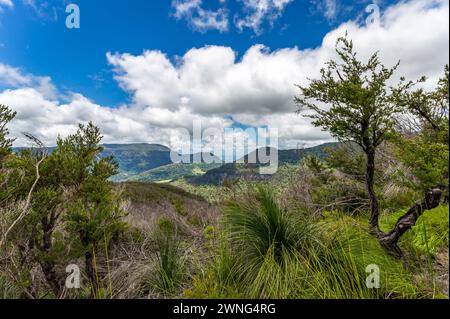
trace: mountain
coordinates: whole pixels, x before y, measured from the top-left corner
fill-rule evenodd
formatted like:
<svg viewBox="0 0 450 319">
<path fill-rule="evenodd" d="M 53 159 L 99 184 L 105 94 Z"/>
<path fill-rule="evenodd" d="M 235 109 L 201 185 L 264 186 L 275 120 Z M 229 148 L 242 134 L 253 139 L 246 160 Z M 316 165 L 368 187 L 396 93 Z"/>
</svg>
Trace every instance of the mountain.
<svg viewBox="0 0 450 319">
<path fill-rule="evenodd" d="M 119 174 L 113 176 L 110 180 L 115 182 L 130 181 L 157 182 L 176 179 L 186 176 L 193 176 L 200 175 L 211 169 L 219 167 L 223 164 L 219 158 L 209 153 L 199 154 L 194 155 L 192 154 L 185 155 L 183 159 L 188 159 L 189 164 L 177 163 L 173 163 L 171 159 L 171 149 L 163 145 L 138 143 L 139 144 L 105 144 L 101 146 L 105 149 L 100 153 L 100 157 L 113 156 L 119 165 Z M 209 164 L 203 162 L 204 155 L 208 155 L 215 163 Z M 15 147 L 12 151 L 17 152 L 27 149 L 27 147 Z M 200 155 L 202 163 L 193 163 L 198 156 L 195 155 Z M 52 147 L 47 149 L 51 152 L 56 148 Z"/>
<path fill-rule="evenodd" d="M 101 145 L 104 149 L 100 156 L 101 157 L 113 156 L 118 163 L 120 172 L 117 175 L 110 179 L 114 181 L 119 181 L 133 175 L 137 174 L 162 166 L 167 165 L 172 163 L 170 156 L 171 150 L 165 146 L 157 144 L 148 144 L 141 143 L 137 144 L 107 144 Z M 12 149 L 16 153 L 28 148 L 24 147 L 16 147 Z M 50 147 L 48 152 L 51 152 L 56 148 Z"/>
<path fill-rule="evenodd" d="M 113 181 L 117 181 L 122 180 L 130 176 L 162 166 L 172 163 L 170 156 L 171 150 L 165 146 L 157 144 L 106 144 L 101 146 L 104 146 L 104 151 L 99 155 L 102 157 L 113 156 L 119 165 L 120 173 L 112 178 Z"/>
<path fill-rule="evenodd" d="M 162 166 L 137 174 L 124 179 L 124 181 L 141 182 L 164 182 L 176 180 L 185 177 L 189 177 L 200 176 L 204 174 L 208 171 L 215 168 L 221 167 L 223 164 L 219 158 L 208 154 L 212 156 L 214 163 L 193 163 L 194 155 L 190 155 L 190 163 L 174 163 Z"/>
<path fill-rule="evenodd" d="M 223 164 L 219 158 L 213 156 L 214 163 L 193 163 L 194 155 L 184 155 L 189 157 L 189 163 L 172 163 L 170 154 L 171 152 L 170 148 L 157 144 L 107 144 L 103 145 L 104 151 L 99 155 L 102 157 L 113 156 L 119 165 L 119 174 L 109 180 L 116 182 L 130 181 L 135 182 L 161 182 L 172 181 L 183 178 L 194 184 L 212 184 L 219 185 L 226 179 L 231 179 L 242 178 L 252 180 L 265 180 L 271 177 L 259 174 L 259 168 L 265 164 L 261 164 L 258 155 L 256 163 L 248 163 L 249 155 L 251 159 L 253 154 L 247 155 L 235 162 Z M 290 164 L 294 164 L 298 162 L 307 155 L 314 155 L 322 159 L 325 157 L 324 149 L 336 147 L 338 143 L 328 143 L 311 148 L 294 150 L 278 150 L 278 155 L 279 165 Z M 268 154 L 269 148 L 259 150 Z M 25 148 L 14 148 L 15 153 Z M 50 147 L 50 152 L 54 149 Z M 271 151 L 277 151 L 275 148 Z"/>
<path fill-rule="evenodd" d="M 259 154 L 269 154 L 269 149 L 270 148 L 255 150 L 255 151 L 232 163 L 227 163 L 220 167 L 212 169 L 200 176 L 195 176 L 186 178 L 189 183 L 200 185 L 205 185 L 207 184 L 218 185 L 222 184 L 225 180 L 244 179 L 249 180 L 258 180 L 258 181 L 271 179 L 272 175 L 264 175 L 260 174 L 260 168 L 268 164 L 261 164 Z M 307 156 L 313 155 L 321 159 L 326 157 L 325 149 L 330 148 L 336 148 L 339 143 L 327 143 L 312 148 L 289 150 L 278 150 L 278 161 L 278 165 L 293 164 L 297 163 Z M 256 163 L 249 163 L 249 158 L 256 158 Z M 272 148 L 273 153 L 277 151 L 277 150 Z"/>
</svg>

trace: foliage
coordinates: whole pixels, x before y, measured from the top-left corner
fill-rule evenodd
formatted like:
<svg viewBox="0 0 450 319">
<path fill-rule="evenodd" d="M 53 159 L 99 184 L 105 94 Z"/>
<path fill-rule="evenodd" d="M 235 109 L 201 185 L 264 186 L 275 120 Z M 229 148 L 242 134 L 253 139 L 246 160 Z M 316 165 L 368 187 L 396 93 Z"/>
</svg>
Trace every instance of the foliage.
<svg viewBox="0 0 450 319">
<path fill-rule="evenodd" d="M 346 37 L 342 37 L 337 40 L 336 51 L 340 59 L 339 63 L 331 59 L 321 71 L 321 79 L 312 80 L 308 87 L 298 86 L 302 94 L 294 99 L 300 108 L 299 112 L 306 108 L 314 112 L 305 115 L 313 120 L 314 125 L 330 132 L 332 136 L 343 142 L 351 142 L 359 145 L 366 155 L 365 179 L 370 205 L 370 224 L 372 232 L 379 233 L 379 205 L 374 183 L 376 168 L 375 164 L 377 149 L 394 132 L 396 115 L 402 112 L 403 108 L 393 101 L 392 93 L 387 84 L 397 68 L 398 64 L 391 68 L 385 67 L 381 62 L 377 52 L 370 56 L 367 62 L 360 62 L 354 49 L 353 42 Z M 395 90 L 400 94 L 410 86 L 401 86 Z"/>
<path fill-rule="evenodd" d="M 0 164 L 2 161 L 4 156 L 6 156 L 10 151 L 10 149 L 14 140 L 8 137 L 9 131 L 7 127 L 7 124 L 15 117 L 16 113 L 17 112 L 14 112 L 6 106 L 0 104 Z"/>
<path fill-rule="evenodd" d="M 415 179 L 408 186 L 419 190 L 423 190 L 440 186 L 446 188 L 448 194 L 448 179 L 449 173 L 448 169 L 449 155 L 449 128 L 448 123 L 449 117 L 449 100 L 448 96 L 449 88 L 449 69 L 447 64 L 444 75 L 440 80 L 437 87 L 432 92 L 426 92 L 422 89 L 406 91 L 402 93 L 396 91 L 396 96 L 398 103 L 403 103 L 410 113 L 421 121 L 421 125 L 418 132 L 413 134 L 403 135 L 398 134 L 395 141 L 397 148 L 397 156 L 411 172 Z M 423 78 L 421 82 L 426 81 Z"/>
<path fill-rule="evenodd" d="M 155 182 L 170 181 L 179 179 L 185 177 L 201 176 L 206 172 L 212 169 L 222 166 L 222 163 L 196 163 L 190 164 L 179 163 L 175 164 L 171 164 L 155 168 L 130 177 L 126 179 L 127 181 L 148 182 Z"/>
<path fill-rule="evenodd" d="M 90 251 L 101 243 L 107 243 L 115 236 L 123 230 L 124 224 L 120 221 L 123 215 L 117 204 L 118 199 L 113 191 L 113 187 L 107 180 L 117 172 L 117 163 L 109 156 L 97 160 L 97 156 L 102 150 L 98 145 L 101 139 L 100 133 L 98 128 L 90 123 L 86 126 L 80 125 L 79 131 L 65 140 L 58 140 L 58 145 L 54 156 L 59 157 L 63 156 L 65 161 L 70 161 L 73 168 L 73 162 L 79 163 L 77 170 L 72 171 L 73 176 L 82 176 L 79 181 L 78 188 L 67 208 L 68 212 L 65 217 L 67 229 L 71 235 L 79 238 L 80 243 L 86 251 Z"/>
<path fill-rule="evenodd" d="M 254 297 L 280 297 L 281 291 L 276 290 L 281 287 L 274 284 L 265 280 L 272 275 L 273 280 L 286 284 L 290 284 L 290 280 L 285 280 L 294 273 L 288 266 L 292 265 L 291 260 L 296 258 L 296 254 L 308 254 L 309 250 L 317 244 L 317 230 L 313 224 L 297 215 L 292 214 L 280 206 L 275 199 L 272 192 L 262 186 L 255 190 L 253 194 L 249 194 L 246 200 L 230 201 L 225 204 L 224 211 L 224 221 L 226 234 L 235 251 L 232 258 L 236 258 L 236 268 L 240 281 L 247 284 L 250 289 L 247 293 Z"/>
<path fill-rule="evenodd" d="M 365 299 L 382 298 L 416 298 L 425 297 L 426 293 L 423 288 L 413 283 L 413 274 L 404 268 L 402 262 L 386 253 L 377 240 L 368 234 L 367 229 L 361 221 L 339 213 L 330 212 L 321 223 L 325 233 L 324 245 L 313 256 L 308 262 L 308 273 L 310 273 L 310 291 L 313 298 L 341 298 L 348 299 L 361 298 Z M 380 271 L 380 289 L 368 289 L 365 281 L 368 275 L 366 268 L 370 265 L 376 265 Z"/>
<path fill-rule="evenodd" d="M 325 159 L 325 163 L 330 167 L 339 170 L 340 172 L 353 177 L 357 180 L 364 180 L 365 170 L 365 161 L 364 154 L 361 150 L 357 145 L 350 143 L 340 143 L 339 147 L 326 149 L 327 155 Z"/>
<path fill-rule="evenodd" d="M 326 68 L 321 69 L 321 79 L 312 81 L 308 87 L 299 87 L 302 92 L 301 96 L 296 97 L 297 104 L 302 108 L 306 108 L 315 111 L 307 116 L 313 119 L 313 124 L 327 130 L 335 137 L 342 141 L 351 141 L 359 145 L 367 152 L 371 148 L 375 148 L 383 142 L 394 127 L 394 115 L 401 112 L 401 108 L 391 102 L 386 83 L 392 76 L 397 67 L 387 68 L 381 64 L 377 53 L 373 54 L 366 63 L 359 61 L 352 42 L 346 38 L 339 38 L 336 45 L 336 51 L 342 62 L 329 61 Z M 326 103 L 331 108 L 325 110 L 318 102 Z"/>
<path fill-rule="evenodd" d="M 41 266 L 48 284 L 57 298 L 62 293 L 65 266 L 69 260 L 85 256 L 86 271 L 91 284 L 95 286 L 93 270 L 95 262 L 92 257 L 100 247 L 102 252 L 109 244 L 111 239 L 125 229 L 122 220 L 123 214 L 118 207 L 118 199 L 107 179 L 116 173 L 117 167 L 112 158 L 99 158 L 98 154 L 103 150 L 98 145 L 102 138 L 98 129 L 90 122 L 87 126 L 80 124 L 78 132 L 63 139 L 58 137 L 56 148 L 47 157 L 42 148 L 23 151 L 9 160 L 7 164 L 8 170 L 22 172 L 24 177 L 14 181 L 16 185 L 8 184 L 16 192 L 12 200 L 20 201 L 25 199 L 32 183 L 36 180 L 36 186 L 30 199 L 30 208 L 23 220 L 12 232 L 11 243 L 23 242 L 30 247 L 26 257 L 29 261 L 29 265 L 22 265 L 31 269 L 36 263 Z M 38 161 L 42 164 L 38 167 L 39 177 L 34 166 Z"/>
</svg>

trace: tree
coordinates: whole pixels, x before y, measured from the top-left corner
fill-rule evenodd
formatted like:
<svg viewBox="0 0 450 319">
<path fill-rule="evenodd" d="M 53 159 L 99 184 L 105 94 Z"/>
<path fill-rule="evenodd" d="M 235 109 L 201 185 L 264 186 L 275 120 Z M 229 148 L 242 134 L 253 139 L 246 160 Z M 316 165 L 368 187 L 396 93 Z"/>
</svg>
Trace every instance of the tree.
<svg viewBox="0 0 450 319">
<path fill-rule="evenodd" d="M 13 167 L 22 177 L 17 185 L 8 185 L 8 189 L 13 190 L 14 196 L 10 196 L 8 200 L 14 205 L 25 201 L 22 212 L 13 224 L 14 229 L 10 229 L 1 237 L 1 242 L 5 241 L 7 234 L 12 233 L 8 238 L 8 247 L 13 247 L 18 260 L 22 260 L 21 255 L 23 251 L 27 251 L 26 261 L 29 265 L 26 270 L 38 264 L 55 297 L 62 297 L 64 290 L 65 268 L 68 263 L 81 257 L 85 260 L 85 270 L 92 288 L 93 296 L 98 296 L 99 286 L 95 271 L 94 255 L 101 249 L 111 244 L 111 239 L 123 230 L 124 224 L 120 219 L 124 216 L 119 208 L 119 199 L 108 179 L 117 172 L 117 165 L 111 157 L 101 158 L 100 154 L 102 149 L 99 145 L 102 137 L 98 128 L 91 123 L 87 125 L 80 125 L 77 132 L 65 138 L 58 138 L 56 146 L 48 157 L 41 144 L 34 148 L 25 150 L 15 156 L 11 156 L 8 167 Z M 31 292 L 28 297 L 36 297 Z M 26 277 L 27 282 L 31 276 Z"/>
<path fill-rule="evenodd" d="M 449 167 L 448 169 L 449 154 L 449 68 L 447 64 L 444 72 L 444 76 L 440 79 L 435 90 L 427 91 L 422 88 L 415 90 L 394 90 L 394 99 L 400 105 L 404 106 L 405 110 L 409 112 L 412 117 L 420 120 L 416 133 L 397 136 L 395 141 L 398 147 L 398 157 L 406 167 L 408 167 L 415 179 L 409 186 L 417 190 L 425 190 L 425 198 L 415 203 L 398 221 L 395 227 L 381 238 L 381 242 L 384 246 L 393 248 L 397 254 L 402 255 L 401 249 L 396 245 L 400 237 L 407 231 L 413 227 L 420 216 L 427 210 L 438 206 L 443 195 L 448 199 Z M 401 84 L 403 88 L 411 88 L 417 83 L 422 83 L 427 79 L 423 78 L 415 83 L 410 82 Z"/>
<path fill-rule="evenodd" d="M 99 145 L 102 138 L 99 128 L 90 123 L 86 125 L 80 125 L 77 133 L 64 140 L 58 140 L 58 147 L 64 160 L 69 161 L 64 165 L 68 168 L 72 167 L 71 178 L 76 184 L 76 189 L 67 208 L 67 213 L 64 217 L 67 229 L 72 238 L 77 238 L 76 244 L 81 248 L 81 252 L 84 257 L 86 273 L 91 285 L 93 296 L 97 297 L 100 293 L 100 286 L 96 270 L 95 259 L 98 251 L 106 252 L 113 238 L 118 236 L 125 228 L 125 223 L 121 220 L 124 215 L 119 206 L 119 199 L 108 179 L 118 173 L 118 166 L 112 157 L 99 158 L 99 154 L 104 150 Z"/>
<path fill-rule="evenodd" d="M 4 160 L 6 156 L 10 153 L 10 148 L 12 145 L 13 140 L 8 137 L 9 131 L 7 127 L 6 127 L 9 122 L 15 117 L 15 113 L 10 110 L 7 106 L 0 104 L 0 202 L 7 196 L 7 192 L 6 185 L 7 184 L 6 177 L 6 173 L 4 170 Z"/>
<path fill-rule="evenodd" d="M 302 94 L 294 99 L 301 110 L 307 109 L 315 111 L 307 116 L 313 119 L 313 124 L 329 131 L 332 136 L 343 142 L 353 142 L 360 146 L 364 152 L 366 158 L 365 181 L 370 203 L 370 230 L 376 234 L 380 233 L 379 224 L 379 205 L 374 185 L 375 167 L 375 160 L 377 148 L 384 142 L 393 130 L 395 122 L 394 118 L 395 114 L 401 112 L 402 108 L 392 102 L 388 91 L 387 82 L 392 76 L 398 65 L 387 69 L 380 61 L 377 53 L 373 54 L 365 64 L 358 59 L 353 46 L 353 42 L 345 37 L 337 39 L 336 50 L 341 60 L 340 64 L 332 60 L 328 62 L 326 68 L 321 69 L 321 78 L 317 80 L 312 80 L 308 87 L 298 86 Z"/>
<path fill-rule="evenodd" d="M 394 90 L 394 98 L 396 103 L 403 106 L 410 115 L 410 122 L 419 123 L 415 127 L 415 131 L 408 134 L 398 135 L 395 140 L 398 150 L 398 156 L 403 163 L 410 169 L 415 178 L 412 187 L 418 189 L 429 189 L 438 187 L 448 192 L 448 187 L 449 171 L 448 167 L 449 155 L 449 66 L 446 64 L 443 77 L 439 80 L 436 89 L 429 91 L 425 91 L 422 87 L 415 90 Z M 426 81 L 424 77 L 415 83 L 402 81 L 401 87 L 413 87 Z M 410 123 L 408 126 L 413 127 Z M 405 131 L 402 127 L 401 131 Z"/>
<path fill-rule="evenodd" d="M 395 133 L 399 115 L 407 110 L 414 115 L 419 116 L 435 130 L 441 127 L 446 113 L 448 121 L 448 96 L 448 78 L 440 81 L 439 88 L 434 92 L 429 94 L 421 90 L 414 92 L 410 92 L 415 83 L 402 81 L 397 88 L 388 87 L 388 83 L 400 63 L 391 68 L 387 68 L 381 62 L 376 52 L 364 63 L 359 60 L 353 46 L 353 42 L 345 37 L 337 39 L 336 51 L 340 59 L 340 62 L 329 61 L 321 71 L 321 78 L 311 81 L 308 87 L 298 86 L 302 94 L 295 99 L 300 111 L 307 109 L 314 112 L 305 115 L 313 119 L 313 124 L 330 132 L 332 136 L 343 142 L 352 142 L 360 146 L 364 153 L 366 161 L 365 170 L 365 182 L 370 204 L 370 220 L 369 225 L 371 233 L 377 236 L 383 246 L 402 257 L 402 252 L 397 245 L 398 239 L 415 224 L 417 220 L 424 211 L 438 206 L 442 195 L 442 190 L 438 188 L 426 189 L 425 198 L 412 206 L 404 216 L 399 219 L 393 230 L 388 233 L 383 233 L 379 227 L 379 205 L 374 185 L 375 169 L 375 160 L 379 146 Z"/>
</svg>

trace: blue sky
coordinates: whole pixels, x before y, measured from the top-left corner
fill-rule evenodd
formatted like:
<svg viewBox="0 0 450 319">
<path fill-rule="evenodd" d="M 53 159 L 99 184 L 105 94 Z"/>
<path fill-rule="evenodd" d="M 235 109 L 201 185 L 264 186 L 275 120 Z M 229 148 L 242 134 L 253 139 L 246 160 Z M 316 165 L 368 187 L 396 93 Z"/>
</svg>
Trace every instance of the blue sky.
<svg viewBox="0 0 450 319">
<path fill-rule="evenodd" d="M 171 57 L 182 55 L 192 47 L 201 47 L 205 45 L 218 45 L 229 46 L 241 54 L 255 43 L 261 43 L 272 49 L 297 46 L 301 48 L 312 48 L 320 45 L 325 34 L 342 21 L 363 14 L 367 1 L 339 1 L 339 11 L 327 17 L 326 1 L 297 0 L 287 4 L 281 16 L 271 25 L 269 21 L 264 21 L 260 32 L 256 32 L 250 28 L 240 30 L 234 25 L 230 25 L 227 31 L 210 30 L 206 31 L 193 30 L 186 19 L 178 19 L 174 16 L 175 10 L 170 0 L 133 0 L 129 1 L 117 0 L 85 0 L 71 1 L 80 7 L 81 19 L 81 28 L 69 30 L 65 26 L 66 13 L 65 8 L 68 1 L 55 0 L 45 1 L 16 1 L 13 8 L 5 8 L 0 21 L 0 61 L 13 66 L 19 66 L 29 73 L 50 76 L 58 87 L 84 94 L 98 103 L 113 106 L 123 103 L 127 98 L 127 94 L 118 88 L 106 60 L 106 52 L 126 52 L 139 55 L 144 50 L 161 50 Z M 229 12 L 230 20 L 237 16 L 245 16 L 242 2 L 235 0 L 228 0 L 224 6 Z M 220 2 L 208 0 L 201 4 L 204 10 L 215 10 L 222 6 Z"/>
<path fill-rule="evenodd" d="M 275 127 L 279 132 L 280 148 L 291 148 L 300 145 L 311 146 L 330 141 L 331 137 L 319 128 L 315 128 L 308 119 L 295 113 L 294 97 L 298 92 L 294 84 L 307 84 L 309 79 L 317 77 L 322 66 L 335 56 L 334 46 L 337 38 L 348 33 L 363 60 L 378 50 L 383 63 L 391 66 L 401 59 L 401 65 L 395 77 L 405 76 L 413 80 L 425 75 L 429 77 L 428 88 L 436 82 L 449 58 L 449 0 L 356 0 L 129 0 L 0 0 L 0 103 L 9 105 L 18 115 L 10 125 L 11 134 L 17 138 L 16 145 L 23 144 L 22 132 L 31 132 L 51 146 L 58 135 L 66 135 L 75 131 L 78 123 L 93 120 L 101 129 L 107 143 L 143 142 L 170 145 L 181 142 L 173 139 L 177 128 L 191 129 L 194 121 L 201 121 L 204 127 L 224 128 Z M 80 29 L 66 28 L 66 6 L 72 3 L 78 5 L 80 12 Z"/>
</svg>

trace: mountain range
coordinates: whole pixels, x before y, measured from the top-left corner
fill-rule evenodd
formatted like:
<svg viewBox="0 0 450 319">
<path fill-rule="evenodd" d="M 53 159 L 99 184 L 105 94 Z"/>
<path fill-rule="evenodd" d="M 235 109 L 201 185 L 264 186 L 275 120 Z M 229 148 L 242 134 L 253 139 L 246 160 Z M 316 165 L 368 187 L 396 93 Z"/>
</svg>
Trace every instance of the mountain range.
<svg viewBox="0 0 450 319">
<path fill-rule="evenodd" d="M 183 178 L 192 183 L 197 184 L 220 184 L 226 179 L 244 178 L 251 179 L 265 179 L 269 176 L 259 175 L 259 168 L 264 165 L 261 162 L 258 155 L 250 153 L 239 160 L 231 163 L 224 163 L 220 158 L 216 157 L 211 154 L 207 154 L 213 159 L 213 163 L 193 163 L 193 159 L 195 155 L 184 155 L 189 157 L 189 163 L 173 163 L 171 159 L 171 149 L 163 145 L 139 143 L 140 144 L 106 144 L 102 145 L 104 149 L 100 157 L 113 156 L 119 165 L 119 174 L 111 178 L 112 181 L 117 182 L 129 181 L 132 182 L 168 182 Z M 337 147 L 337 143 L 327 143 L 315 147 L 303 149 L 282 150 L 278 150 L 278 157 L 279 165 L 292 164 L 298 163 L 300 160 L 309 155 L 313 155 L 322 158 L 325 156 L 325 149 Z M 257 159 L 256 163 L 249 163 L 248 159 L 253 157 Z M 13 148 L 13 151 L 18 152 L 25 148 Z M 266 152 L 268 155 L 269 149 L 260 149 L 259 152 Z M 272 153 L 277 149 L 271 149 Z"/>
</svg>

